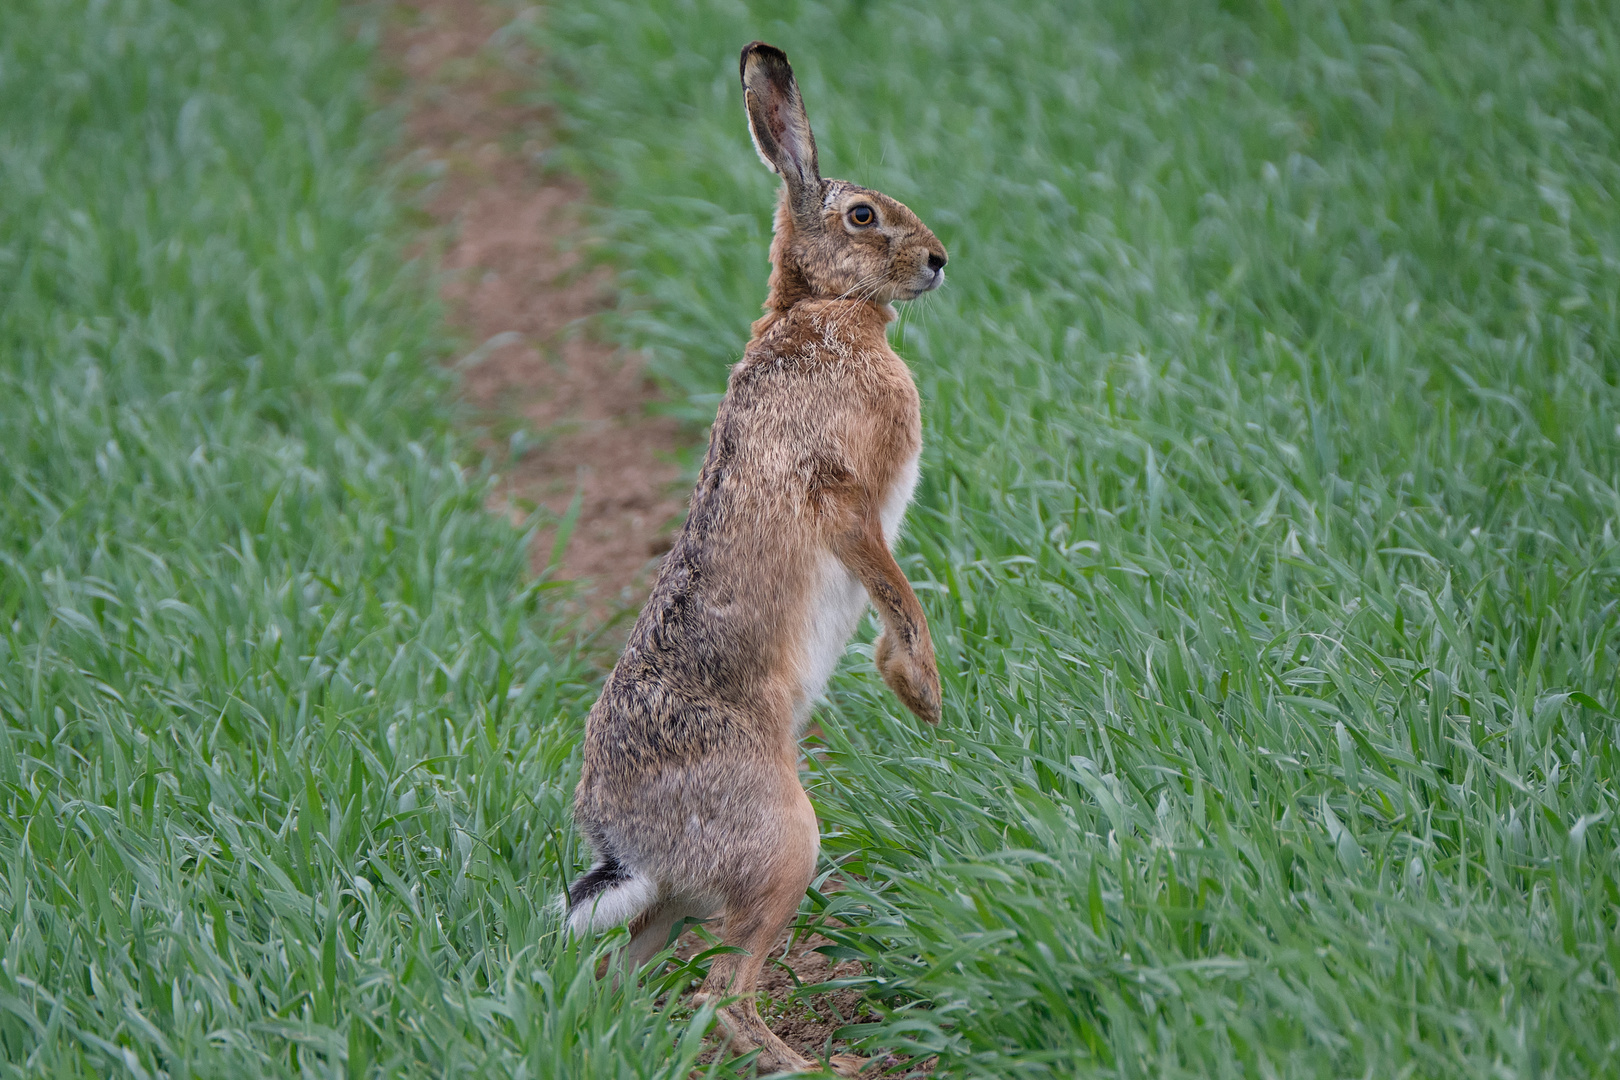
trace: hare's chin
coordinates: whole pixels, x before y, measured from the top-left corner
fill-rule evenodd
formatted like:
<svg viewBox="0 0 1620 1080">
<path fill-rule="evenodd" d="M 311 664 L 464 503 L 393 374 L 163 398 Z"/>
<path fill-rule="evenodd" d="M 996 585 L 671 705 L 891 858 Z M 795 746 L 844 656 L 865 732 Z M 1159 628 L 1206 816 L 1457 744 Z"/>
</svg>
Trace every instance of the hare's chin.
<svg viewBox="0 0 1620 1080">
<path fill-rule="evenodd" d="M 928 292 L 933 291 L 940 287 L 945 279 L 945 271 L 942 269 L 932 270 L 921 276 L 919 282 L 911 287 L 911 295 L 904 299 L 915 299 Z"/>
</svg>

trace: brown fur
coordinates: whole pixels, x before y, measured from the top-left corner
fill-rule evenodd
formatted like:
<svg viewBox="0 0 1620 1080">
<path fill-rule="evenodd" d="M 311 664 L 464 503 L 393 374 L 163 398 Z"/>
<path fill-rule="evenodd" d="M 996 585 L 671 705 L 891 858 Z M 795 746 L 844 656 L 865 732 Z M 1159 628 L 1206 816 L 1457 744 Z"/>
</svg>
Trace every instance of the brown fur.
<svg viewBox="0 0 1620 1080">
<path fill-rule="evenodd" d="M 915 297 L 941 283 L 946 254 L 936 237 L 898 201 L 846 182 L 819 178 L 813 136 L 785 55 L 757 41 L 742 51 L 742 78 L 751 132 L 763 159 L 785 179 L 775 224 L 769 298 L 719 407 L 687 520 L 589 720 L 574 817 L 598 856 L 597 866 L 570 890 L 571 923 L 576 930 L 629 919 L 633 936 L 628 959 L 638 965 L 665 945 L 678 919 L 724 914 L 724 941 L 746 951 L 715 958 L 701 993 L 709 1000 L 729 1000 L 720 1015 L 738 1049 L 760 1047 L 762 1069 L 803 1069 L 812 1065 L 768 1031 L 752 999 L 765 954 L 794 914 L 814 871 L 820 841 L 815 816 L 798 778 L 797 733 L 859 614 L 865 591 L 885 624 L 874 655 L 883 678 L 907 707 L 931 724 L 940 718 L 940 686 L 925 614 L 890 551 L 915 474 L 921 435 L 919 398 L 909 370 L 886 342 L 891 301 Z"/>
</svg>

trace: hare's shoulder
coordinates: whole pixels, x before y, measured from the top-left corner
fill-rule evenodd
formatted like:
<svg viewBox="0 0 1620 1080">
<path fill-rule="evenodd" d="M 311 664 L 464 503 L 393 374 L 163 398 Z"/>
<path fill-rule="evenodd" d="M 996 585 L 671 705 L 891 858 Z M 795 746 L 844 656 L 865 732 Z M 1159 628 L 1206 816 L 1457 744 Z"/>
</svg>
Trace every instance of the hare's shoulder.
<svg viewBox="0 0 1620 1080">
<path fill-rule="evenodd" d="M 821 393 L 831 393 L 847 406 L 898 407 L 907 412 L 916 410 L 917 394 L 910 370 L 888 345 L 886 327 L 893 314 L 886 306 L 860 301 L 819 300 L 803 302 L 756 325 L 755 333 L 733 373 L 730 386 L 733 398 L 793 394 L 803 403 Z"/>
</svg>

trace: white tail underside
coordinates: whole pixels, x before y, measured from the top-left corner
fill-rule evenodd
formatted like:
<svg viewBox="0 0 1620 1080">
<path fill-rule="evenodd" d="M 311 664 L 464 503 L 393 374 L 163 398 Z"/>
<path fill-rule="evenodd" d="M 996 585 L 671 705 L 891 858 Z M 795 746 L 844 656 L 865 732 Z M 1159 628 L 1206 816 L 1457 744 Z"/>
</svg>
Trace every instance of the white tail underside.
<svg viewBox="0 0 1620 1080">
<path fill-rule="evenodd" d="M 589 899 L 578 904 L 569 912 L 568 923 L 571 932 L 577 935 L 599 931 L 628 922 L 652 905 L 656 898 L 656 888 L 650 880 L 637 875 L 605 889 Z"/>
</svg>

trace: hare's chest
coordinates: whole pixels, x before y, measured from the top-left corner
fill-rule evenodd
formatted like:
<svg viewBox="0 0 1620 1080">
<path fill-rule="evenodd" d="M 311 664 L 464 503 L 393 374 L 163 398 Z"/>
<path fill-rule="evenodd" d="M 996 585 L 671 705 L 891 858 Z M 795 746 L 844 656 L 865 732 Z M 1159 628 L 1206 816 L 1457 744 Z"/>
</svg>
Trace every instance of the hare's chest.
<svg viewBox="0 0 1620 1080">
<path fill-rule="evenodd" d="M 801 727 L 824 690 L 867 606 L 868 596 L 862 583 L 832 552 L 824 552 L 817 561 L 806 612 L 808 620 L 801 638 L 803 651 L 799 662 L 800 684 L 795 703 L 795 720 Z M 918 454 L 914 453 L 897 471 L 879 509 L 884 537 L 891 550 L 894 545 L 919 476 Z"/>
<path fill-rule="evenodd" d="M 885 541 L 893 549 L 906 511 L 913 496 L 919 477 L 920 451 L 916 451 L 900 468 L 886 496 L 880 511 Z"/>
</svg>

